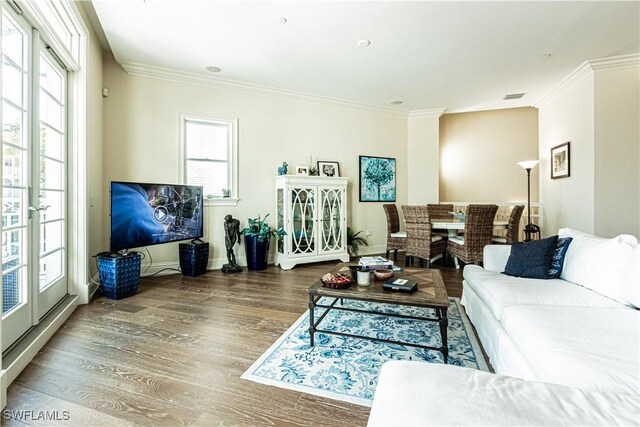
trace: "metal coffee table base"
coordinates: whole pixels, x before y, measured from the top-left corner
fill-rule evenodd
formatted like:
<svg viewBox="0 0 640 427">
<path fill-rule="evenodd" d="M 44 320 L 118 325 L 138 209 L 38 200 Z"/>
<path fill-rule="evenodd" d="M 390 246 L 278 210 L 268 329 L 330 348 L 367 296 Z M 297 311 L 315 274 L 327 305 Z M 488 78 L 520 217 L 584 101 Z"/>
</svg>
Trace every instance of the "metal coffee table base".
<svg viewBox="0 0 640 427">
<path fill-rule="evenodd" d="M 336 305 L 339 300 L 342 302 L 342 298 L 335 298 L 331 304 L 327 305 L 317 303 L 323 296 L 315 297 L 309 294 L 309 325 L 310 345 L 314 347 L 314 333 L 321 333 L 369 340 L 408 346 L 442 352 L 444 363 L 448 365 L 448 356 L 447 329 L 448 325 L 447 308 L 431 308 L 436 312 L 436 317 L 423 317 L 402 315 L 350 308 Z M 331 310 L 338 310 L 385 316 L 412 320 L 438 322 L 441 336 L 441 347 L 436 347 L 385 339 L 352 334 L 336 331 L 330 331 L 317 328 L 322 321 Z M 326 308 L 327 310 L 315 320 L 315 308 Z"/>
</svg>

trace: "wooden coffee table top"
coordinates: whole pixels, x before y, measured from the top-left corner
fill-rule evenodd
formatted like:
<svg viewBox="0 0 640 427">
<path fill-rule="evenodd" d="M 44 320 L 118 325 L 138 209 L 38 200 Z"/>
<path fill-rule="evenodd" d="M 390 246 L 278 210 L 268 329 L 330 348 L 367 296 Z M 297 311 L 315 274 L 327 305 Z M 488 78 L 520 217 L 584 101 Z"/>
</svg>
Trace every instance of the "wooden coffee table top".
<svg viewBox="0 0 640 427">
<path fill-rule="evenodd" d="M 417 291 L 410 293 L 383 290 L 382 286 L 385 281 L 375 281 L 372 274 L 370 286 L 359 286 L 355 283 L 345 289 L 334 289 L 325 287 L 319 279 L 310 286 L 308 290 L 309 295 L 349 299 L 427 307 L 432 308 L 446 308 L 450 305 L 440 270 L 435 269 L 413 268 L 409 267 L 399 272 L 395 272 L 394 278 L 412 278 L 418 280 L 418 287 Z M 350 274 L 348 263 L 340 263 L 329 272 L 333 273 Z"/>
</svg>

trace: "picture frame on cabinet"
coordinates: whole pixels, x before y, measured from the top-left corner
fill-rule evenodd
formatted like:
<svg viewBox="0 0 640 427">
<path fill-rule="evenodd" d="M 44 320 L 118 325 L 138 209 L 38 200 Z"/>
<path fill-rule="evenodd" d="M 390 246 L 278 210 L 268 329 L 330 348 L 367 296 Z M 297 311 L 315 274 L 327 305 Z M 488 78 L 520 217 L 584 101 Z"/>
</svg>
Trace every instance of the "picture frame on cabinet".
<svg viewBox="0 0 640 427">
<path fill-rule="evenodd" d="M 307 176 L 309 175 L 309 170 L 308 166 L 296 166 L 296 175 L 300 175 Z"/>
<path fill-rule="evenodd" d="M 330 177 L 340 177 L 339 170 L 339 163 L 334 161 L 317 161 L 317 168 L 319 176 Z"/>
</svg>

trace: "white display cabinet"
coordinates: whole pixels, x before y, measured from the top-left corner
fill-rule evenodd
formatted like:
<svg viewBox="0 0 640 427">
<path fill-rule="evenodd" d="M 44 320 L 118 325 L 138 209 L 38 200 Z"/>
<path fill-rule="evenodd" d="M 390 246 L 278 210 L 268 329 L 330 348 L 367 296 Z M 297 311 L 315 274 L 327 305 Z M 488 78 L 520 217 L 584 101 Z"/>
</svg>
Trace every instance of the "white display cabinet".
<svg viewBox="0 0 640 427">
<path fill-rule="evenodd" d="M 293 175 L 276 176 L 276 201 L 277 227 L 283 227 L 287 235 L 277 240 L 276 257 L 275 264 L 286 270 L 293 268 L 296 264 L 333 260 L 349 261 L 346 239 L 347 193 L 348 178 Z"/>
</svg>

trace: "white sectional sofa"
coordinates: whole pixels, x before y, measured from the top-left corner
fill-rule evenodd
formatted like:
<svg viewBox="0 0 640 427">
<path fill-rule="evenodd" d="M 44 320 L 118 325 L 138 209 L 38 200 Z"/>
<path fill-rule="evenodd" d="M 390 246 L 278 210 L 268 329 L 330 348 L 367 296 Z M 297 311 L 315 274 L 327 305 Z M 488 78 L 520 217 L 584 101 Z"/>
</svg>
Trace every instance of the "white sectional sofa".
<svg viewBox="0 0 640 427">
<path fill-rule="evenodd" d="M 462 302 L 497 375 L 455 367 L 404 362 L 383 365 L 370 419 L 370 425 L 498 424 L 539 425 L 640 425 L 640 309 L 640 246 L 636 237 L 627 235 L 606 239 L 569 229 L 561 229 L 558 236 L 574 238 L 568 248 L 560 278 L 543 280 L 512 277 L 503 274 L 511 247 L 504 245 L 486 246 L 484 253 L 484 267 L 468 264 L 464 270 Z M 410 405 L 404 403 L 407 393 L 415 396 Z M 392 390 L 398 391 L 402 397 L 391 398 Z M 387 416 L 390 412 L 397 414 L 395 421 Z M 452 412 L 457 405 L 462 414 Z"/>
</svg>

